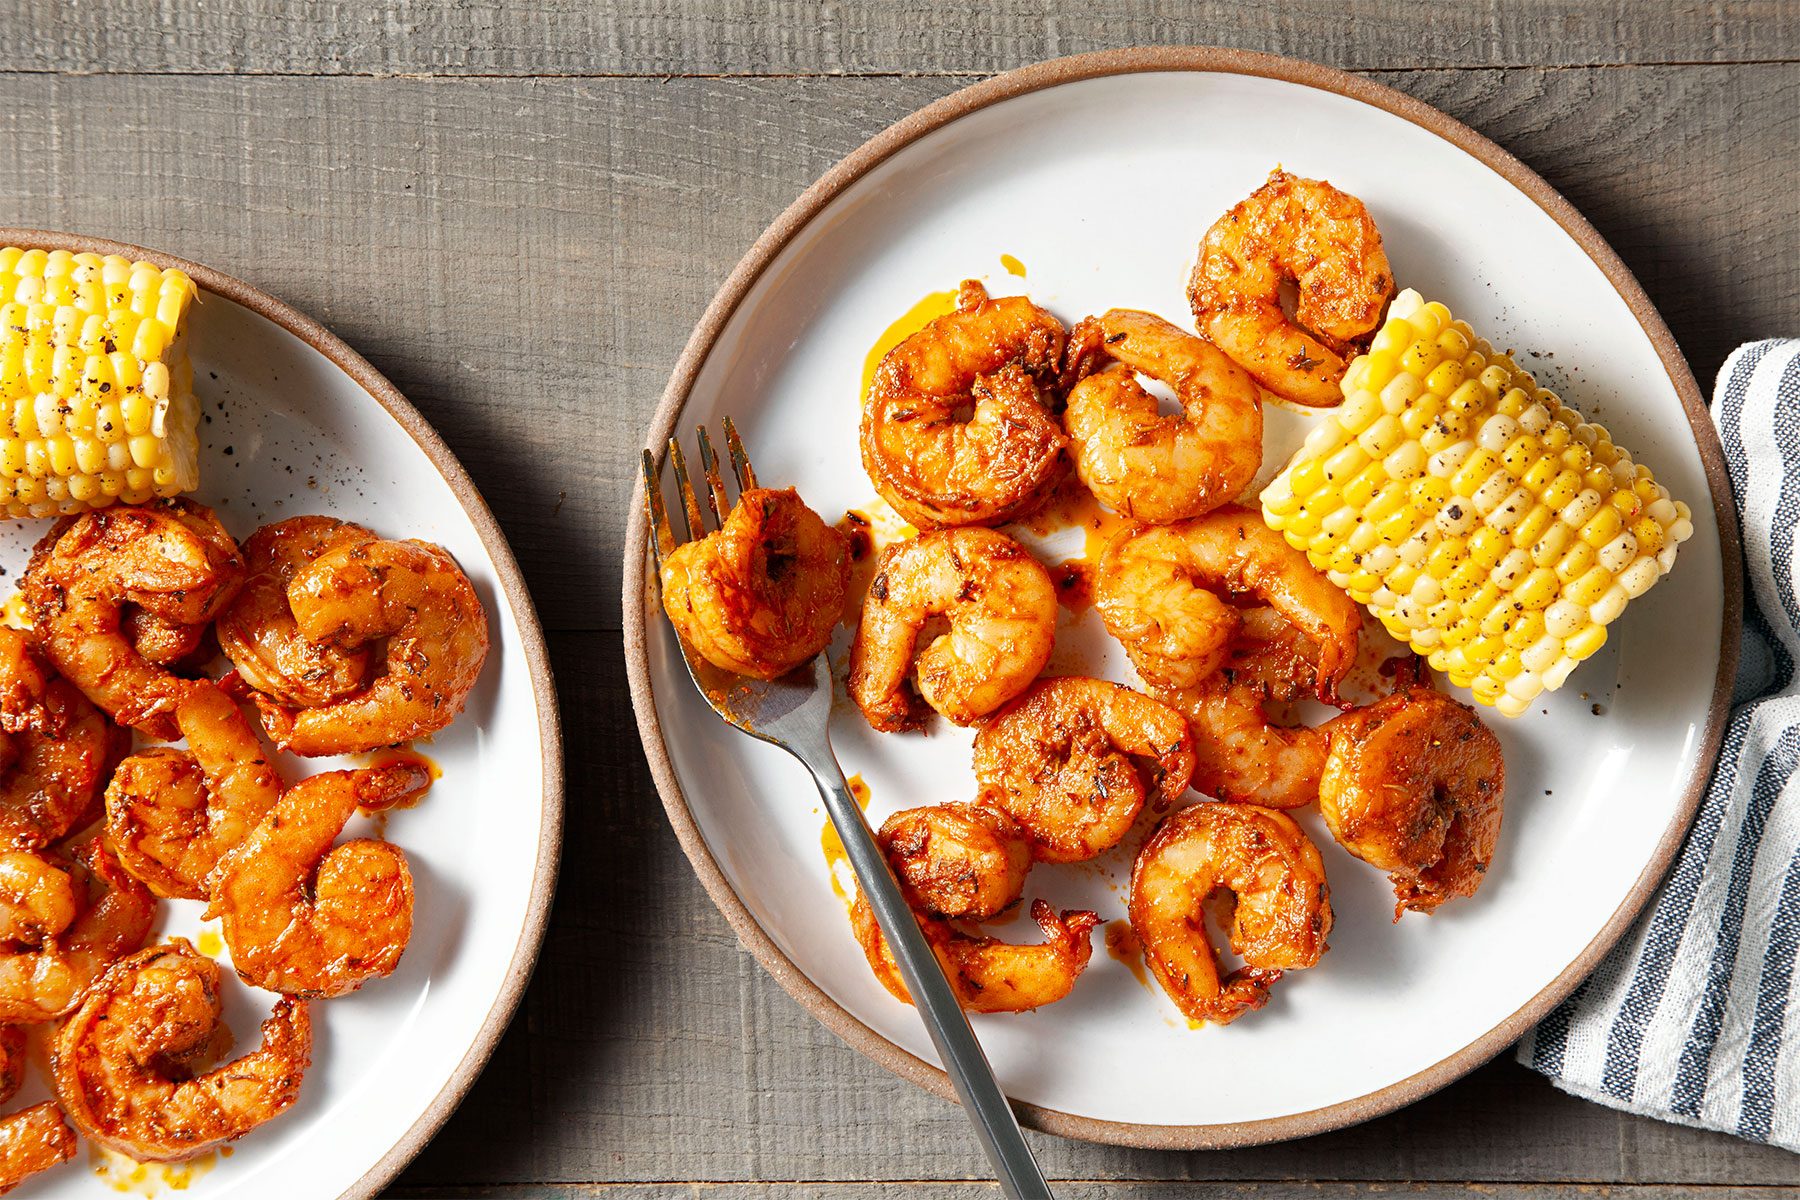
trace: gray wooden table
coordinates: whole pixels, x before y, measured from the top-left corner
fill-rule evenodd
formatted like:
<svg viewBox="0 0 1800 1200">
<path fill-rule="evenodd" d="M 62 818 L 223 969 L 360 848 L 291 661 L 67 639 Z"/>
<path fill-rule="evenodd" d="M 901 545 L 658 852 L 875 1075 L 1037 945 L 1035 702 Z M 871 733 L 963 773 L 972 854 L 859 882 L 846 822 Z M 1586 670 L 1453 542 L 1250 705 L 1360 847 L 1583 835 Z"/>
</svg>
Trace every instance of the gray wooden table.
<svg viewBox="0 0 1800 1200">
<path fill-rule="evenodd" d="M 1569 197 L 1619 250 L 1661 309 L 1705 385 L 1737 341 L 1800 330 L 1800 3 L 1504 2 L 1436 6 L 1379 0 L 849 2 L 658 0 L 367 0 L 335 10 L 321 1 L 10 0 L 0 18 L 0 224 L 43 225 L 137 242 L 205 262 L 266 288 L 329 324 L 397 382 L 460 453 L 513 539 L 549 630 L 567 724 L 570 784 L 565 869 L 542 961 L 520 1015 L 467 1103 L 393 1189 L 396 1196 L 974 1196 L 983 1170 L 955 1108 L 884 1075 L 819 1027 L 741 951 L 679 855 L 647 777 L 623 685 L 617 601 L 621 532 L 640 432 L 691 325 L 719 281 L 768 220 L 831 163 L 888 123 L 976 78 L 1046 57 L 1126 44 L 1207 42 L 1286 53 L 1369 74 L 1442 108 L 1508 147 Z M 1362 1196 L 1395 1191 L 1545 1197 L 1581 1194 L 1800 1196 L 1800 1157 L 1584 1105 L 1503 1059 L 1413 1108 L 1359 1128 L 1287 1145 L 1213 1155 L 1142 1152 L 1032 1138 L 1066 1196 Z"/>
</svg>

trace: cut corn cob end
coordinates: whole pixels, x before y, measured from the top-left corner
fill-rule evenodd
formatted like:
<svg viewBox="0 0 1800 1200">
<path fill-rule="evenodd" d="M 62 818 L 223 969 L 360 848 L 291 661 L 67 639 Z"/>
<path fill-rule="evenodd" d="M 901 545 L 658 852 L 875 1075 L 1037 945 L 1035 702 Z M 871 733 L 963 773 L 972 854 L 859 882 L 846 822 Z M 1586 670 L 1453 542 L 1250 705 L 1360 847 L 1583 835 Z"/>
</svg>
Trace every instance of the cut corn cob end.
<svg viewBox="0 0 1800 1200">
<path fill-rule="evenodd" d="M 1369 350 L 1350 364 L 1343 380 L 1344 403 L 1315 426 L 1301 450 L 1260 495 L 1266 521 L 1436 670 L 1508 716 L 1520 715 L 1543 690 L 1554 690 L 1606 641 L 1608 625 L 1673 566 L 1679 545 L 1693 534 L 1691 511 L 1613 441 L 1603 426 L 1588 423 L 1445 308 L 1409 289 L 1399 294 Z"/>
<path fill-rule="evenodd" d="M 115 256 L 7 247 L 0 250 L 0 512 L 15 518 L 77 513 L 117 503 L 137 503 L 190 491 L 198 486 L 198 408 L 187 351 L 186 318 L 197 289 L 185 273 Z"/>
</svg>

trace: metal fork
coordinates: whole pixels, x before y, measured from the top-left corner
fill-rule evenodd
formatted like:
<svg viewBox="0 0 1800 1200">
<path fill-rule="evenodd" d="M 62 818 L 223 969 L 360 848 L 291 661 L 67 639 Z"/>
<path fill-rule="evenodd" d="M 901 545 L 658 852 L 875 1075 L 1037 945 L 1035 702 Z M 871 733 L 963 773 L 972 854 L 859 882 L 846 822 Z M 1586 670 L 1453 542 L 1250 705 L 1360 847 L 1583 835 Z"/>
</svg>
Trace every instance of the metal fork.
<svg viewBox="0 0 1800 1200">
<path fill-rule="evenodd" d="M 848 785 L 828 738 L 834 680 L 825 653 L 778 680 L 766 681 L 726 674 L 697 656 L 678 637 L 690 675 L 710 706 L 730 724 L 797 757 L 810 771 L 860 885 L 960 1099 L 1006 1196 L 1023 1200 L 1046 1200 L 1052 1195 L 1024 1139 L 1015 1116 L 937 958 L 931 950 Z M 651 451 L 644 450 L 642 467 L 651 520 L 650 545 L 657 567 L 677 546 L 664 505 L 660 467 Z M 674 466 L 687 540 L 703 537 L 708 530 L 677 439 L 669 439 L 667 459 Z M 717 526 L 731 507 L 710 437 L 703 425 L 696 430 L 707 506 Z M 721 419 L 728 456 L 740 494 L 757 486 L 752 468 L 730 417 Z"/>
</svg>

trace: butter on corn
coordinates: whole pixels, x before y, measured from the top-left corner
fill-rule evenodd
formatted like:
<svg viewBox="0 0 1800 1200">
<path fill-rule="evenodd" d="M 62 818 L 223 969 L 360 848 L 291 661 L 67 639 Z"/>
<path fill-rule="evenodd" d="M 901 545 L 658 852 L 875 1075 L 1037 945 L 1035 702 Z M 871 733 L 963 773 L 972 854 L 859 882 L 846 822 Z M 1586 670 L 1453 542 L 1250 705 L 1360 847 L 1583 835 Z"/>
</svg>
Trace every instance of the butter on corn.
<svg viewBox="0 0 1800 1200">
<path fill-rule="evenodd" d="M 1343 380 L 1344 403 L 1313 429 L 1302 449 L 1261 495 L 1266 521 L 1439 672 L 1507 715 L 1520 715 L 1540 692 L 1562 686 L 1576 666 L 1604 644 L 1609 624 L 1674 565 L 1678 545 L 1692 535 L 1691 512 L 1613 441 L 1604 427 L 1586 422 L 1444 307 L 1409 289 L 1397 296 L 1369 351 L 1350 363 Z"/>
<path fill-rule="evenodd" d="M 193 490 L 198 484 L 198 410 L 186 348 L 186 316 L 197 289 L 186 274 L 113 255 L 0 248 L 0 510 L 11 518 L 76 513 L 117 503 L 140 503 Z"/>
</svg>

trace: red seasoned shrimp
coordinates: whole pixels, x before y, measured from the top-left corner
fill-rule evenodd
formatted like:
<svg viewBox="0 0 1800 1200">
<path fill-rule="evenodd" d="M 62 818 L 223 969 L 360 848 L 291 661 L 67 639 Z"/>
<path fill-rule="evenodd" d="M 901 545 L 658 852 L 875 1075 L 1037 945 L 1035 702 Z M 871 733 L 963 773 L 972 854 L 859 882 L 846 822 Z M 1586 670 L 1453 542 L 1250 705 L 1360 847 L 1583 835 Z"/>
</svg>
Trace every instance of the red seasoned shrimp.
<svg viewBox="0 0 1800 1200">
<path fill-rule="evenodd" d="M 1393 276 L 1376 225 L 1361 201 L 1324 182 L 1301 178 L 1276 169 L 1265 184 L 1221 217 L 1205 234 L 1189 284 L 1189 297 L 1200 332 L 1273 392 L 1304 406 L 1333 407 L 1342 401 L 1339 385 L 1348 363 L 1374 333 L 1394 292 Z M 1297 297 L 1292 319 L 1283 310 L 1281 293 L 1284 282 L 1296 285 Z"/>
<path fill-rule="evenodd" d="M 984 803 L 931 805 L 897 812 L 882 824 L 877 839 L 897 877 L 907 886 L 914 905 L 939 916 L 980 920 L 997 915 L 1020 899 L 1031 860 L 1030 842 L 1007 813 Z"/>
<path fill-rule="evenodd" d="M 71 886 L 76 916 L 63 928 L 51 927 L 69 911 L 58 896 L 52 903 L 57 915 L 45 918 L 42 936 L 31 938 L 16 918 L 18 910 L 26 906 L 18 895 L 11 897 L 15 912 L 14 933 L 22 935 L 0 948 L 0 1021 L 31 1023 L 51 1020 L 68 1011 L 84 990 L 114 959 L 141 946 L 155 918 L 156 899 L 122 869 L 97 836 L 75 847 Z M 8 878 L 16 886 L 26 877 L 34 880 L 30 886 L 61 892 L 51 872 L 63 873 L 62 863 L 45 861 L 32 870 L 16 871 Z"/>
<path fill-rule="evenodd" d="M 55 1103 L 43 1103 L 0 1118 L 0 1195 L 10 1191 L 26 1178 L 70 1159 L 75 1152 L 76 1140 Z M 27 1042 L 25 1028 L 15 1025 L 0 1026 L 0 1104 L 11 1100 L 21 1087 L 26 1073 Z"/>
<path fill-rule="evenodd" d="M 183 1161 L 249 1132 L 292 1107 L 311 1060 L 311 1022 L 306 1002 L 283 996 L 263 1024 L 259 1048 L 205 1071 L 198 1065 L 215 1044 L 222 1013 L 220 967 L 184 940 L 175 939 L 116 962 L 90 989 L 55 1038 L 51 1072 L 58 1098 L 80 1132 L 97 1143 L 141 1161 Z"/>
<path fill-rule="evenodd" d="M 1064 999 L 1086 967 L 1091 955 L 1091 933 L 1100 918 L 1092 911 L 1055 912 L 1045 900 L 1034 900 L 1030 913 L 1046 939 L 1042 944 L 1013 944 L 962 932 L 943 919 L 921 916 L 920 924 L 965 1010 L 991 1013 L 1028 1011 Z M 891 952 L 866 901 L 859 895 L 851 908 L 855 933 L 877 978 L 898 1000 L 912 1002 Z"/>
<path fill-rule="evenodd" d="M 957 312 L 938 318 L 891 350 L 881 362 L 864 405 L 860 433 L 863 464 L 878 493 L 907 520 L 923 529 L 972 524 L 992 525 L 1022 517 L 1040 506 L 1066 471 L 1068 440 L 1050 407 L 1065 345 L 1065 331 L 1056 318 L 1024 297 L 990 298 L 980 282 L 964 281 L 959 292 Z"/>
<path fill-rule="evenodd" d="M 1152 972 L 1184 1015 L 1223 1025 L 1266 1004 L 1269 989 L 1286 971 L 1314 966 L 1324 952 L 1333 918 L 1320 853 L 1294 821 L 1284 813 L 1248 805 L 1199 804 L 1172 813 L 1142 849 L 1133 867 L 1130 889 L 1130 918 Z M 1205 928 L 1204 906 L 1215 893 L 1230 893 L 1232 904 L 1226 928 L 1232 949 L 1244 960 L 1244 966 L 1223 976 Z"/>
<path fill-rule="evenodd" d="M 49 844 L 90 819 L 112 761 L 123 745 L 122 736 L 73 684 L 48 672 L 25 637 L 16 631 L 0 627 L 0 845 L 29 850 Z"/>
<path fill-rule="evenodd" d="M 377 811 L 412 802 L 430 786 L 430 776 L 422 765 L 395 764 L 353 771 L 334 771 L 308 778 L 288 789 L 244 840 L 220 863 L 212 881 L 210 915 L 222 918 L 222 931 L 239 976 L 254 986 L 295 995 L 330 997 L 354 990 L 371 978 L 389 975 L 397 967 L 412 931 L 414 888 L 404 852 L 385 841 L 363 838 L 332 845 L 358 807 Z"/>
<path fill-rule="evenodd" d="M 56 669 L 115 720 L 167 741 L 178 736 L 172 713 L 187 683 L 135 646 L 127 622 L 133 605 L 167 626 L 205 626 L 230 601 L 243 579 L 244 565 L 236 543 L 209 509 L 180 498 L 139 506 L 116 506 L 59 521 L 37 545 L 20 587 L 32 617 L 32 635 Z M 153 653 L 164 655 L 172 647 L 160 642 Z"/>
<path fill-rule="evenodd" d="M 1074 862 L 1093 858 L 1122 841 L 1149 797 L 1163 810 L 1187 789 L 1194 770 L 1194 741 L 1185 718 L 1173 708 L 1116 683 L 1081 677 L 1045 678 L 995 715 L 975 738 L 973 764 L 985 801 L 1008 812 L 1030 836 L 1034 856 L 1043 861 Z"/>
<path fill-rule="evenodd" d="M 1395 920 L 1407 911 L 1429 913 L 1448 899 L 1475 893 L 1492 862 L 1501 824 L 1505 779 L 1503 753 L 1498 740 L 1470 707 L 1425 686 L 1413 686 L 1338 717 L 1329 724 L 1330 752 L 1324 764 L 1319 797 L 1321 812 L 1336 839 L 1352 854 L 1389 873 L 1396 893 Z"/>
<path fill-rule="evenodd" d="M 742 494 L 718 531 L 675 548 L 664 561 L 660 573 L 664 611 L 688 645 L 713 665 L 737 674 L 773 680 L 824 651 L 842 614 L 849 583 L 849 546 L 843 534 L 827 525 L 790 489 L 753 489 Z"/>
<path fill-rule="evenodd" d="M 1097 341 L 1096 355 L 1112 360 L 1070 389 L 1064 421 L 1073 443 L 1077 473 L 1095 496 L 1122 515 L 1159 524 L 1197 516 L 1237 498 L 1250 485 L 1262 460 L 1261 390 L 1251 376 L 1212 345 L 1149 313 L 1117 309 L 1078 325 L 1075 338 Z M 1161 415 L 1158 400 L 1137 381 L 1140 372 L 1172 388 L 1183 411 L 1178 415 Z"/>
<path fill-rule="evenodd" d="M 346 650 L 386 640 L 383 665 L 364 688 L 328 704 L 291 709 L 260 693 L 253 695 L 267 732 L 279 747 L 307 757 L 367 751 L 436 732 L 447 726 L 461 710 L 482 669 L 488 649 L 487 617 L 472 584 L 447 551 L 425 542 L 380 540 L 338 546 L 320 555 L 292 577 L 287 598 L 301 635 L 311 641 Z"/>
<path fill-rule="evenodd" d="M 851 651 L 848 693 L 874 728 L 890 732 L 921 726 L 930 707 L 957 724 L 970 725 L 1024 690 L 1045 666 L 1053 647 L 1057 609 L 1056 592 L 1047 572 L 1018 541 L 998 532 L 977 527 L 936 531 L 889 547 L 881 554 Z M 908 681 L 915 673 L 915 649 L 921 633 L 933 617 L 946 618 L 949 628 L 916 654 L 916 693 Z"/>
<path fill-rule="evenodd" d="M 176 711 L 176 719 L 190 746 L 187 752 L 160 746 L 126 758 L 119 764 L 106 791 L 107 836 L 122 865 L 160 897 L 207 899 L 209 879 L 223 857 L 240 843 L 281 797 L 281 782 L 249 723 L 220 687 L 203 681 L 192 684 Z"/>
<path fill-rule="evenodd" d="M 294 576 L 324 553 L 343 546 L 365 544 L 378 538 L 364 527 L 324 515 L 298 516 L 261 527 L 242 545 L 248 576 L 234 601 L 219 615 L 216 626 L 219 643 L 245 683 L 279 703 L 299 707 L 324 705 L 343 699 L 364 687 L 371 670 L 371 650 L 366 644 L 344 647 L 313 641 L 302 635 L 288 602 L 288 588 Z"/>
<path fill-rule="evenodd" d="M 1194 789 L 1221 800 L 1287 810 L 1308 806 L 1317 800 L 1328 738 L 1321 728 L 1276 723 L 1267 712 L 1268 693 L 1263 687 L 1237 678 L 1232 671 L 1222 671 L 1187 689 L 1156 691 L 1158 696 L 1187 717 L 1193 732 L 1195 752 Z"/>
<path fill-rule="evenodd" d="M 1355 603 L 1251 510 L 1231 504 L 1189 521 L 1125 532 L 1109 545 L 1101 563 L 1095 605 L 1110 632 L 1122 643 L 1144 680 L 1157 688 L 1178 689 L 1196 685 L 1220 668 L 1243 621 L 1228 599 L 1254 597 L 1275 610 L 1318 645 L 1316 692 L 1326 703 L 1336 702 L 1336 685 L 1355 662 L 1362 617 Z"/>
<path fill-rule="evenodd" d="M 43 1102 L 0 1119 L 0 1195 L 9 1192 L 29 1177 L 73 1159 L 77 1146 L 77 1139 L 66 1123 L 61 1111 L 54 1102 Z"/>
</svg>

